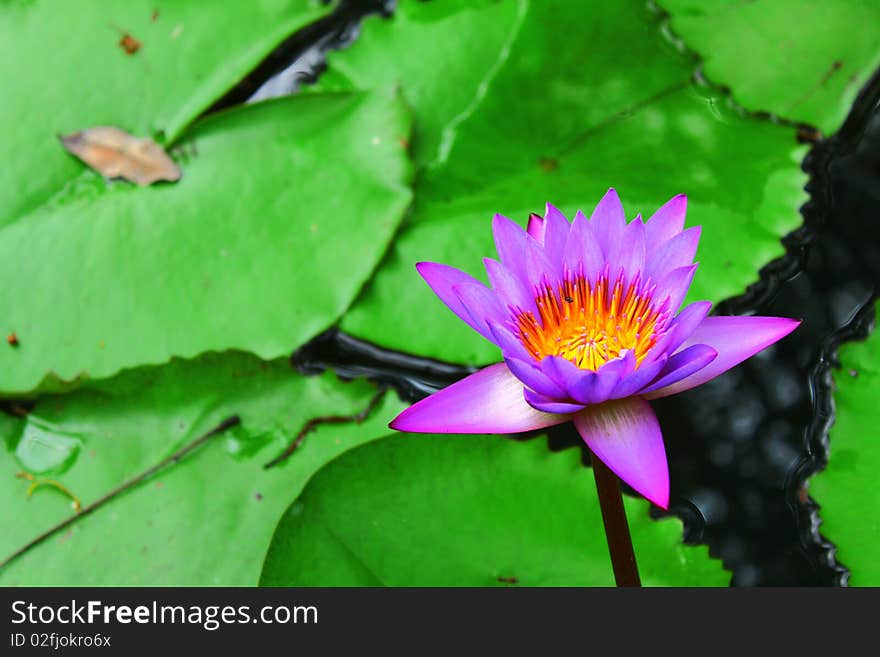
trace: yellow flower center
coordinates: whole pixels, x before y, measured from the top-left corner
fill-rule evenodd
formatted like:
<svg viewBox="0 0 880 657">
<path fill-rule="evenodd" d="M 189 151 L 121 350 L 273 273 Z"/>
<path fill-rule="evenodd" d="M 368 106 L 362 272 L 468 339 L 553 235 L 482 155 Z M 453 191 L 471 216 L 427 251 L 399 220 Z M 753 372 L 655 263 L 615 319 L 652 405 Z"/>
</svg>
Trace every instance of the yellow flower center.
<svg viewBox="0 0 880 657">
<path fill-rule="evenodd" d="M 522 312 L 515 319 L 520 338 L 527 351 L 538 361 L 550 355 L 562 356 L 580 368 L 596 371 L 605 363 L 620 356 L 624 350 L 633 350 L 638 367 L 657 340 L 657 328 L 661 313 L 652 307 L 652 296 L 640 288 L 639 281 L 635 280 L 625 288 L 619 277 L 611 289 L 607 276 L 600 277 L 592 288 L 584 277 L 579 276 L 571 280 L 566 280 L 555 290 L 546 285 L 538 291 L 535 301 L 540 318 L 536 318 L 532 312 Z"/>
</svg>

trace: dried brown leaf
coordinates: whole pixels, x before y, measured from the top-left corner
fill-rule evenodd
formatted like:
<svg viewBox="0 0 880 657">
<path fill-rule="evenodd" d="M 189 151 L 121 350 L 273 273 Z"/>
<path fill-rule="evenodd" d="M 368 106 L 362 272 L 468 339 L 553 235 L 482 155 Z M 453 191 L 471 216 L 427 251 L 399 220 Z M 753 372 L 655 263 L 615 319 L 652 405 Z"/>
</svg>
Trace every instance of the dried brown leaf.
<svg viewBox="0 0 880 657">
<path fill-rule="evenodd" d="M 97 126 L 86 130 L 59 137 L 66 150 L 75 155 L 89 166 L 107 178 L 121 177 L 142 186 L 148 185 L 161 180 L 173 182 L 179 180 L 182 174 L 180 169 L 158 144 L 149 138 L 136 138 L 120 128 L 109 126 Z"/>
</svg>

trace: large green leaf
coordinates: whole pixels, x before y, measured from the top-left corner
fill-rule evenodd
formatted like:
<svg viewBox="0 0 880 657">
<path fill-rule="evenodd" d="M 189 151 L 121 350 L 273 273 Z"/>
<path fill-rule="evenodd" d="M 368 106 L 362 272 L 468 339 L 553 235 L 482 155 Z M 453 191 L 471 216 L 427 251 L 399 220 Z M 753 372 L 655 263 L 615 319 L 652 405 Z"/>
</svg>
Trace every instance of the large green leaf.
<svg viewBox="0 0 880 657">
<path fill-rule="evenodd" d="M 392 20 L 369 23 L 352 49 L 330 58 L 329 88 L 370 88 L 397 81 L 416 114 L 415 153 L 421 168 L 412 215 L 369 288 L 342 321 L 343 330 L 388 347 L 473 365 L 497 358 L 496 350 L 441 306 L 412 267 L 419 260 L 442 261 L 480 276 L 482 257 L 495 254 L 489 227 L 492 214 L 498 211 L 522 221 L 549 200 L 571 214 L 577 208 L 591 209 L 609 186 L 617 187 L 630 214 L 651 212 L 676 193 L 687 193 L 690 199 L 689 224 L 702 224 L 701 266 L 690 297 L 718 300 L 740 292 L 756 279 L 757 269 L 783 252 L 779 237 L 799 225 L 805 178 L 799 164 L 805 150 L 796 144 L 793 128 L 745 116 L 731 108 L 724 97 L 691 83 L 693 65 L 661 36 L 660 20 L 640 2 L 502 2 L 494 3 L 402 2 Z"/>
<path fill-rule="evenodd" d="M 195 0 L 131 0 L 110 3 L 100 0 L 34 0 L 27 2 L 0 2 L 0 78 L 3 82 L 0 122 L 5 132 L 0 147 L 4 175 L 0 176 L 0 225 L 14 221 L 46 201 L 80 172 L 83 166 L 60 148 L 56 135 L 103 124 L 117 125 L 139 135 L 150 135 L 168 142 L 175 140 L 187 124 L 240 79 L 287 36 L 331 10 L 319 0 L 263 0 L 258 3 L 227 1 L 208 4 Z M 126 32 L 142 44 L 138 52 L 129 56 L 118 44 Z"/>
<path fill-rule="evenodd" d="M 413 145 L 413 158 L 419 166 L 444 161 L 455 139 L 457 128 L 483 101 L 498 70 L 504 66 L 525 14 L 526 3 L 519 0 L 440 0 L 436 2 L 402 3 L 391 19 L 380 23 L 375 19 L 368 21 L 354 46 L 343 53 L 328 53 L 331 65 L 314 86 L 303 88 L 305 92 L 335 90 L 398 84 L 403 85 L 406 97 L 418 116 Z M 425 40 L 425 34 L 441 33 L 443 38 Z M 401 56 L 402 53 L 417 53 L 419 56 Z"/>
<path fill-rule="evenodd" d="M 274 586 L 498 586 L 516 582 L 525 586 L 614 585 L 592 473 L 581 465 L 580 450 L 549 451 L 544 438 L 518 442 L 499 437 L 402 435 L 352 450 L 319 471 L 282 519 L 271 542 L 260 584 Z M 681 524 L 676 520 L 651 521 L 646 501 L 627 498 L 626 507 L 644 584 L 649 585 L 725 585 L 730 578 L 718 562 L 708 558 L 706 547 L 686 547 L 681 542 Z"/>
<path fill-rule="evenodd" d="M 830 433 L 829 462 L 826 469 L 810 480 L 810 494 L 820 504 L 821 531 L 837 548 L 836 558 L 851 571 L 849 584 L 863 586 L 880 586 L 880 488 L 875 484 L 880 470 L 880 407 L 877 402 L 880 388 L 880 333 L 875 332 L 866 342 L 845 344 L 840 350 L 841 367 L 834 375 L 836 390 L 834 397 L 836 409 L 834 425 Z"/>
<path fill-rule="evenodd" d="M 146 188 L 104 182 L 96 173 L 85 172 L 60 195 L 0 230 L 0 280 L 8 281 L 0 293 L 6 328 L 17 333 L 21 346 L 0 350 L 0 393 L 32 390 L 49 373 L 65 381 L 78 376 L 106 377 L 125 367 L 166 361 L 171 356 L 191 357 L 206 351 L 238 348 L 272 359 L 288 352 L 335 321 L 343 313 L 374 268 L 408 206 L 410 165 L 402 142 L 409 132 L 409 117 L 397 95 L 388 89 L 374 93 L 338 93 L 279 99 L 218 114 L 196 124 L 181 144 L 189 154 L 180 183 Z"/>
<path fill-rule="evenodd" d="M 729 86 L 735 99 L 750 110 L 770 111 L 785 118 L 814 125 L 827 133 L 834 132 L 846 116 L 861 86 L 880 64 L 880 42 L 876 28 L 880 23 L 880 4 L 874 0 L 762 0 L 756 3 L 737 0 L 660 0 L 660 4 L 671 13 L 671 27 L 703 60 L 705 73 L 711 81 Z"/>
<path fill-rule="evenodd" d="M 13 476 L 19 469 L 60 482 L 87 505 L 166 458 L 231 414 L 240 414 L 242 425 L 210 439 L 207 444 L 23 554 L 0 572 L 2 585 L 255 585 L 275 525 L 313 472 L 328 460 L 355 445 L 386 433 L 385 424 L 403 407 L 390 394 L 364 424 L 325 426 L 308 435 L 295 453 L 279 466 L 265 471 L 262 466 L 292 440 L 306 420 L 317 415 L 357 413 L 376 391 L 365 382 L 341 383 L 331 375 L 308 379 L 296 373 L 285 361 L 266 362 L 235 353 L 206 355 L 194 361 L 175 361 L 159 368 L 140 368 L 62 396 L 45 397 L 23 421 L 1 416 L 0 428 L 11 451 L 0 460 L 0 496 L 3 500 L 0 561 L 71 513 L 69 498 L 49 486 L 38 487 L 30 500 L 25 497 L 27 483 Z"/>
</svg>

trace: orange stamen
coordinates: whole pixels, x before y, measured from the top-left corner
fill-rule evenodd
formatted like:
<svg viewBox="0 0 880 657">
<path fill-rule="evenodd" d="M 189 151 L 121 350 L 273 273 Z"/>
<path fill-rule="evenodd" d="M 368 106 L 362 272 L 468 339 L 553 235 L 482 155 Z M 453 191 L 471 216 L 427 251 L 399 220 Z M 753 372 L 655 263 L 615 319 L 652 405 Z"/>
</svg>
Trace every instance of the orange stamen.
<svg viewBox="0 0 880 657">
<path fill-rule="evenodd" d="M 611 287 L 607 275 L 602 275 L 592 287 L 584 276 L 567 277 L 555 290 L 546 284 L 537 290 L 535 301 L 539 319 L 531 312 L 520 312 L 515 319 L 520 338 L 527 351 L 537 360 L 552 355 L 564 357 L 580 368 L 596 371 L 604 364 L 621 356 L 624 350 L 633 350 L 638 367 L 659 338 L 662 310 L 653 308 L 651 290 L 642 289 L 638 276 L 625 287 L 620 276 Z"/>
</svg>

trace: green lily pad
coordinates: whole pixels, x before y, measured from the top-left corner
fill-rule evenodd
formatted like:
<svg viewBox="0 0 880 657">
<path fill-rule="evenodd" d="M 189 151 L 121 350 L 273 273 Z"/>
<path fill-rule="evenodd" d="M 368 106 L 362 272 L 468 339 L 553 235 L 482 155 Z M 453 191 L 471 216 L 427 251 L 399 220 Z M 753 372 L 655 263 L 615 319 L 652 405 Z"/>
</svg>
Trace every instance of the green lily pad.
<svg viewBox="0 0 880 657">
<path fill-rule="evenodd" d="M 267 471 L 262 466 L 282 451 L 309 418 L 329 414 L 350 414 L 362 411 L 376 390 L 365 382 L 342 383 L 329 374 L 319 378 L 306 378 L 296 373 L 285 360 L 266 362 L 235 352 L 206 355 L 194 361 L 176 360 L 162 367 L 136 369 L 65 395 L 44 397 L 26 419 L 16 420 L 0 414 L 0 428 L 9 451 L 0 461 L 0 494 L 3 500 L 0 562 L 59 521 L 71 516 L 71 498 L 51 484 L 40 485 L 27 497 L 28 482 L 13 476 L 28 464 L 15 458 L 16 449 L 32 426 L 50 427 L 64 436 L 77 436 L 82 448 L 64 473 L 46 475 L 80 499 L 84 508 L 128 480 L 148 470 L 234 413 L 240 415 L 242 424 L 212 438 L 205 445 L 32 548 L 0 570 L 0 585 L 102 586 L 107 585 L 255 585 L 275 525 L 311 475 L 324 463 L 351 447 L 385 434 L 387 421 L 402 409 L 402 404 L 389 394 L 364 424 L 326 425 L 308 434 L 292 457 Z"/>
<path fill-rule="evenodd" d="M 388 89 L 374 93 L 337 93 L 278 99 L 214 115 L 194 125 L 181 144 L 185 175 L 180 183 L 142 188 L 126 183 L 107 183 L 95 173 L 85 172 L 55 198 L 0 230 L 0 279 L 7 281 L 0 292 L 6 330 L 17 332 L 19 347 L 0 349 L 0 393 L 33 391 L 47 376 L 64 380 L 107 377 L 126 367 L 165 362 L 172 356 L 191 357 L 209 350 L 242 349 L 268 359 L 286 354 L 337 320 L 369 277 L 395 231 L 410 200 L 410 165 L 402 142 L 409 133 L 410 117 L 396 94 Z"/>
<path fill-rule="evenodd" d="M 866 27 L 880 24 L 880 4 L 871 0 L 846 0 L 831 2 L 820 0 L 762 0 L 756 3 L 737 0 L 660 0 L 660 4 L 671 13 L 671 29 L 702 57 L 705 75 L 712 81 L 730 87 L 735 100 L 750 110 L 771 112 L 785 118 L 814 125 L 827 134 L 838 130 L 860 88 L 880 65 L 880 45 L 875 30 Z"/>
<path fill-rule="evenodd" d="M 139 136 L 152 136 L 167 144 L 176 140 L 186 126 L 245 75 L 283 39 L 329 12 L 331 7 L 316 0 L 270 0 L 257 3 L 215 2 L 209 7 L 195 0 L 131 0 L 112 4 L 96 0 L 42 0 L 38 2 L 4 2 L 0 8 L 0 76 L 3 80 L 3 101 L 0 105 L 0 124 L 5 128 L 0 150 L 5 172 L 0 179 L 0 226 L 16 221 L 51 198 L 83 169 L 81 164 L 62 150 L 56 136 L 98 125 L 117 125 Z M 127 34 L 132 40 L 129 55 L 121 42 Z"/>
<path fill-rule="evenodd" d="M 304 87 L 304 93 L 402 84 L 407 99 L 418 117 L 412 148 L 413 159 L 419 167 L 444 160 L 455 139 L 457 128 L 491 91 L 492 79 L 505 62 L 523 20 L 527 4 L 521 1 L 471 0 L 441 0 L 441 2 L 401 2 L 392 18 L 387 20 L 369 19 L 354 45 L 342 53 L 328 52 L 329 68 L 321 76 L 316 85 Z M 425 33 L 440 33 L 444 38 L 424 40 Z M 440 69 L 426 75 L 439 62 L 443 62 Z M 415 56 L 400 57 L 402 52 L 419 54 Z"/>
<path fill-rule="evenodd" d="M 493 436 L 444 436 L 402 435 L 352 450 L 323 468 L 310 482 L 279 523 L 266 558 L 260 585 L 277 586 L 501 586 L 612 586 L 614 581 L 591 470 L 582 467 L 580 450 L 549 451 L 543 438 L 520 442 Z M 650 520 L 645 500 L 626 498 L 625 503 L 643 583 L 654 586 L 723 586 L 730 580 L 718 561 L 709 558 L 705 547 L 688 547 L 681 543 L 682 526 L 677 519 Z"/>
<path fill-rule="evenodd" d="M 876 485 L 877 473 L 880 469 L 880 443 L 876 430 L 880 422 L 880 410 L 877 403 L 877 392 L 880 387 L 880 333 L 875 332 L 866 341 L 846 344 L 840 350 L 841 368 L 835 372 L 835 421 L 829 437 L 829 462 L 826 469 L 810 479 L 810 494 L 820 505 L 821 533 L 837 546 L 836 559 L 850 570 L 849 584 L 859 586 L 880 586 L 880 519 L 877 514 L 880 503 L 880 492 Z"/>
<path fill-rule="evenodd" d="M 639 2 L 531 2 L 523 1 L 474 5 L 404 2 L 390 21 L 370 21 L 351 50 L 330 57 L 330 88 L 373 88 L 396 80 L 415 114 L 414 148 L 420 167 L 413 210 L 378 274 L 340 324 L 345 331 L 383 346 L 471 365 L 497 360 L 497 350 L 472 331 L 436 300 L 413 268 L 422 259 L 447 263 L 481 277 L 481 258 L 495 253 L 489 223 L 496 211 L 522 222 L 548 200 L 570 214 L 579 207 L 589 212 L 609 186 L 617 188 L 630 215 L 651 212 L 675 194 L 685 192 L 690 200 L 688 223 L 703 225 L 699 270 L 689 298 L 717 300 L 736 294 L 755 281 L 759 268 L 784 252 L 779 238 L 802 223 L 798 208 L 806 198 L 800 163 L 806 149 L 796 143 L 794 128 L 742 115 L 717 93 L 692 83 L 693 61 L 674 50 L 661 33 L 661 19 Z M 579 26 L 575 37 L 563 39 L 573 24 Z M 474 52 L 462 44 L 480 43 Z"/>
</svg>

